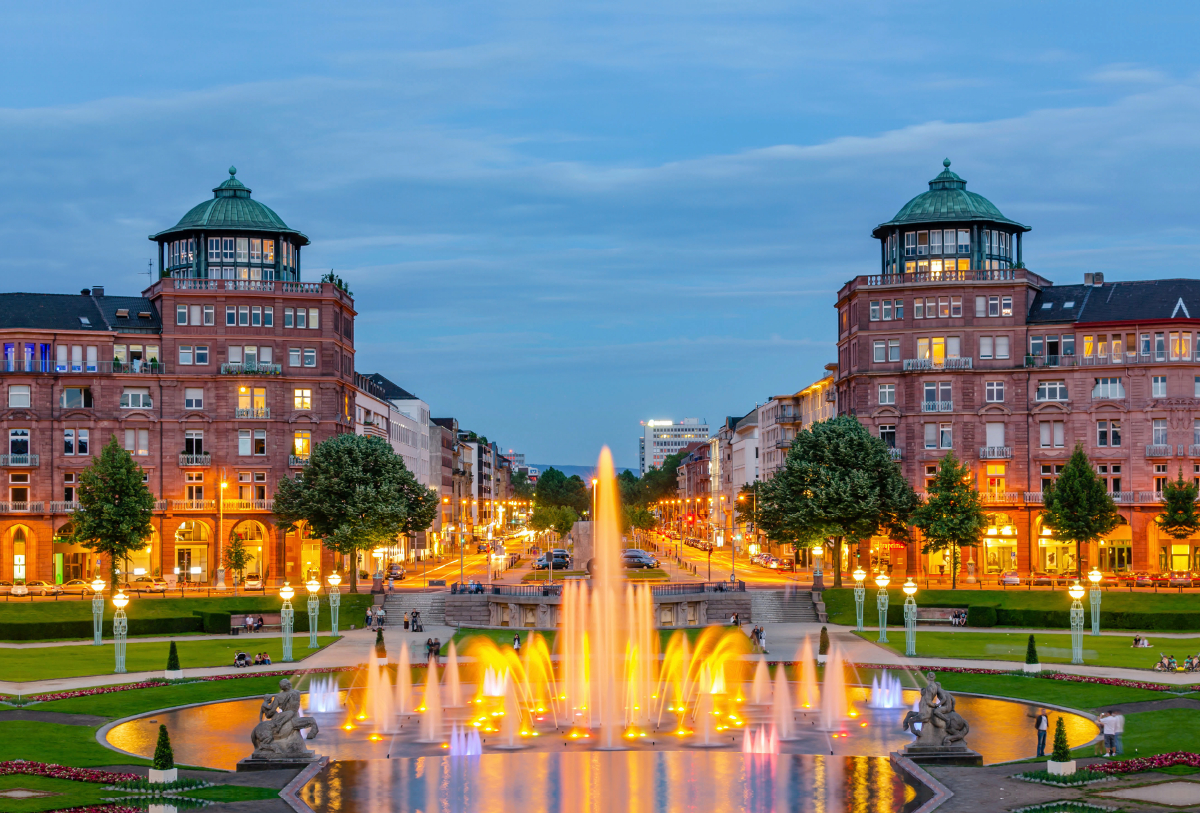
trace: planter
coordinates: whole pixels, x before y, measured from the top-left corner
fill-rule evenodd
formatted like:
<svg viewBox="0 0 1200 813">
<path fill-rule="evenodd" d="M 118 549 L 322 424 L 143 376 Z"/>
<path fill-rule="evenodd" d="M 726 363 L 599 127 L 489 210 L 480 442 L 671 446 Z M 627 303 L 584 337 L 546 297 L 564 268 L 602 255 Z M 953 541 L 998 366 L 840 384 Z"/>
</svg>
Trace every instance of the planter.
<svg viewBox="0 0 1200 813">
<path fill-rule="evenodd" d="M 1076 763 L 1074 760 L 1066 762 L 1058 762 L 1051 760 L 1047 760 L 1047 772 L 1052 775 L 1070 775 L 1076 773 Z"/>
<path fill-rule="evenodd" d="M 1042 671 L 1042 667 L 1040 663 L 1036 663 L 1032 664 L 1027 663 L 1023 665 L 1023 671 L 1026 673 L 1039 673 Z"/>
<path fill-rule="evenodd" d="M 817 654 L 817 664 L 825 664 L 827 660 L 827 654 Z"/>
<path fill-rule="evenodd" d="M 184 677 L 182 670 L 164 670 L 164 678 L 168 680 L 180 680 Z"/>
<path fill-rule="evenodd" d="M 177 781 L 178 777 L 178 769 L 174 768 L 163 770 L 159 770 L 152 768 L 149 771 L 149 781 L 152 783 L 164 783 Z"/>
</svg>

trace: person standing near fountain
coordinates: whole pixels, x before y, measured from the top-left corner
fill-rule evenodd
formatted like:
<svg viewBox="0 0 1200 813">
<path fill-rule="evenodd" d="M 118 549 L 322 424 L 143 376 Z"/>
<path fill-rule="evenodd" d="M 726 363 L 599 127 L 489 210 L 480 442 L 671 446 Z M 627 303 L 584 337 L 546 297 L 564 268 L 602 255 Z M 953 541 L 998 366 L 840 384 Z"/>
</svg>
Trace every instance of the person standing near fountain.
<svg viewBox="0 0 1200 813">
<path fill-rule="evenodd" d="M 513 648 L 515 652 L 519 654 L 521 647 L 521 640 L 519 632 L 514 634 L 513 644 Z"/>
<path fill-rule="evenodd" d="M 1034 725 L 1037 735 L 1037 757 L 1045 757 L 1045 748 L 1048 729 L 1048 716 L 1044 709 L 1039 708 L 1036 713 Z"/>
</svg>

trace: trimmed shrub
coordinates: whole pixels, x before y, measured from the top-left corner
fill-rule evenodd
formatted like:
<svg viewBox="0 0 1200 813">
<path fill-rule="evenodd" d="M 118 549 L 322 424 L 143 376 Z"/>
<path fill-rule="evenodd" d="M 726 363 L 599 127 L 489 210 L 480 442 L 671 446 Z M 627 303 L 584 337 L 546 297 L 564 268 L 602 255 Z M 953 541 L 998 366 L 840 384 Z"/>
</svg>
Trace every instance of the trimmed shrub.
<svg viewBox="0 0 1200 813">
<path fill-rule="evenodd" d="M 1035 642 L 1034 634 L 1030 633 L 1028 638 L 1027 649 L 1025 661 L 1026 664 L 1033 665 L 1039 664 L 1039 660 Z"/>
<path fill-rule="evenodd" d="M 996 625 L 997 621 L 997 607 L 993 605 L 973 605 L 968 607 L 967 612 L 967 625 L 973 627 L 992 627 Z"/>
<path fill-rule="evenodd" d="M 203 632 L 211 634 L 229 634 L 231 630 L 232 614 L 229 612 L 216 612 L 194 611 L 194 615 L 198 616 L 201 622 Z"/>
<path fill-rule="evenodd" d="M 820 633 L 818 654 L 827 656 L 830 644 L 828 632 L 826 627 L 822 626 Z"/>
<path fill-rule="evenodd" d="M 385 659 L 387 656 L 383 632 L 381 628 L 376 630 L 375 653 L 378 658 Z"/>
<path fill-rule="evenodd" d="M 1070 762 L 1070 752 L 1064 718 L 1060 716 L 1056 719 L 1056 724 L 1052 755 L 1051 760 L 1058 762 Z"/>
<path fill-rule="evenodd" d="M 169 770 L 174 767 L 173 752 L 166 725 L 160 724 L 157 742 L 153 758 L 153 766 L 157 771 Z"/>
<path fill-rule="evenodd" d="M 166 670 L 171 671 L 176 671 L 180 670 L 180 665 L 178 655 L 176 642 L 173 639 L 170 643 L 169 652 L 167 661 Z"/>
<path fill-rule="evenodd" d="M 91 619 L 84 621 L 80 620 L 43 622 L 0 622 L 0 640 L 13 641 L 23 641 L 47 639 L 91 638 L 93 633 Z M 201 620 L 193 615 L 178 617 L 128 618 L 128 635 L 168 635 L 203 631 Z M 112 617 L 104 620 L 103 635 L 107 637 L 112 635 Z"/>
</svg>

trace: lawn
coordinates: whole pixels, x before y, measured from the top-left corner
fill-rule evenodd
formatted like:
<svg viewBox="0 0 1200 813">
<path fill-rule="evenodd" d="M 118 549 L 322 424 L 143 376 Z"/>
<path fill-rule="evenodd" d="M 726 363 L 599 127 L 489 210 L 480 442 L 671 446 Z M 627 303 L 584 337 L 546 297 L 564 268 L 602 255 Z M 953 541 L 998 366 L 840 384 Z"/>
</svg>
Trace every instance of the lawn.
<svg viewBox="0 0 1200 813">
<path fill-rule="evenodd" d="M 39 813 L 43 811 L 82 806 L 103 804 L 103 798 L 114 796 L 114 792 L 101 790 L 104 786 L 100 784 L 29 775 L 9 775 L 0 777 L 0 791 L 16 788 L 48 792 L 62 795 L 38 798 L 20 799 L 0 798 L 0 813 Z"/>
<path fill-rule="evenodd" d="M 106 674 L 114 671 L 114 644 L 106 643 L 100 647 L 84 645 L 3 650 L 3 675 L 6 680 L 23 681 Z M 183 640 L 176 641 L 181 668 L 231 666 L 236 652 L 246 652 L 252 656 L 258 652 L 269 652 L 273 663 L 280 664 L 282 657 L 282 638 L 231 638 Z M 129 672 L 165 670 L 170 643 L 166 641 L 134 642 L 127 643 L 126 667 Z M 302 658 L 318 650 L 308 650 L 307 634 L 293 638 L 294 657 Z M 336 640 L 328 635 L 317 639 L 321 649 Z"/>
<path fill-rule="evenodd" d="M 1178 751 L 1195 751 L 1197 747 L 1197 729 L 1200 725 L 1200 710 L 1188 709 L 1170 709 L 1126 714 L 1126 723 L 1123 737 L 1124 759 Z M 1075 749 L 1073 757 L 1093 756 L 1093 748 Z"/>
<path fill-rule="evenodd" d="M 101 745 L 95 740 L 95 728 L 20 720 L 0 722 L 0 761 L 17 759 L 62 764 L 78 767 L 96 767 L 118 765 L 151 765 L 150 761 L 119 754 Z"/>
<path fill-rule="evenodd" d="M 966 629 L 929 631 L 920 628 L 916 635 L 917 657 L 929 657 L 996 660 L 1025 662 L 1028 633 L 982 632 Z M 1161 653 L 1174 654 L 1181 663 L 1187 654 L 1200 651 L 1200 638 L 1155 639 L 1151 633 L 1152 648 L 1148 649 L 1133 649 L 1127 636 L 1094 636 L 1084 635 L 1083 646 L 1085 664 L 1130 668 L 1151 669 Z M 1040 661 L 1044 663 L 1071 663 L 1071 638 L 1070 634 L 1036 633 L 1035 637 Z M 885 647 L 900 654 L 904 653 L 904 638 L 902 632 L 894 631 Z M 855 633 L 873 643 L 877 632 Z"/>
<path fill-rule="evenodd" d="M 185 795 L 194 798 L 204 799 L 214 802 L 231 802 L 275 799 L 279 798 L 279 791 L 270 788 L 251 786 L 225 785 L 218 785 L 213 787 L 187 791 Z"/>
</svg>

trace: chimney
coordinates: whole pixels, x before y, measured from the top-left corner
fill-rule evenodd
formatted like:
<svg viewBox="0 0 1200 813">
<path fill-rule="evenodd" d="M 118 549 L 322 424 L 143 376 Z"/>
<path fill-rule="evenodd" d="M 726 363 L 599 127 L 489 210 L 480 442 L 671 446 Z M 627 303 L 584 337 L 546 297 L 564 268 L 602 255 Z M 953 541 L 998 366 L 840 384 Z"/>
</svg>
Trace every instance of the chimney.
<svg viewBox="0 0 1200 813">
<path fill-rule="evenodd" d="M 103 286 L 92 286 L 91 292 L 93 297 L 103 297 L 105 294 Z"/>
<path fill-rule="evenodd" d="M 1096 272 L 1094 275 L 1094 286 L 1102 286 L 1104 283 L 1104 274 L 1101 272 Z"/>
<path fill-rule="evenodd" d="M 85 296 L 89 296 L 91 292 L 89 288 L 85 288 L 81 290 L 81 295 Z"/>
<path fill-rule="evenodd" d="M 1084 287 L 1091 287 L 1094 283 L 1094 273 L 1084 273 Z"/>
</svg>

